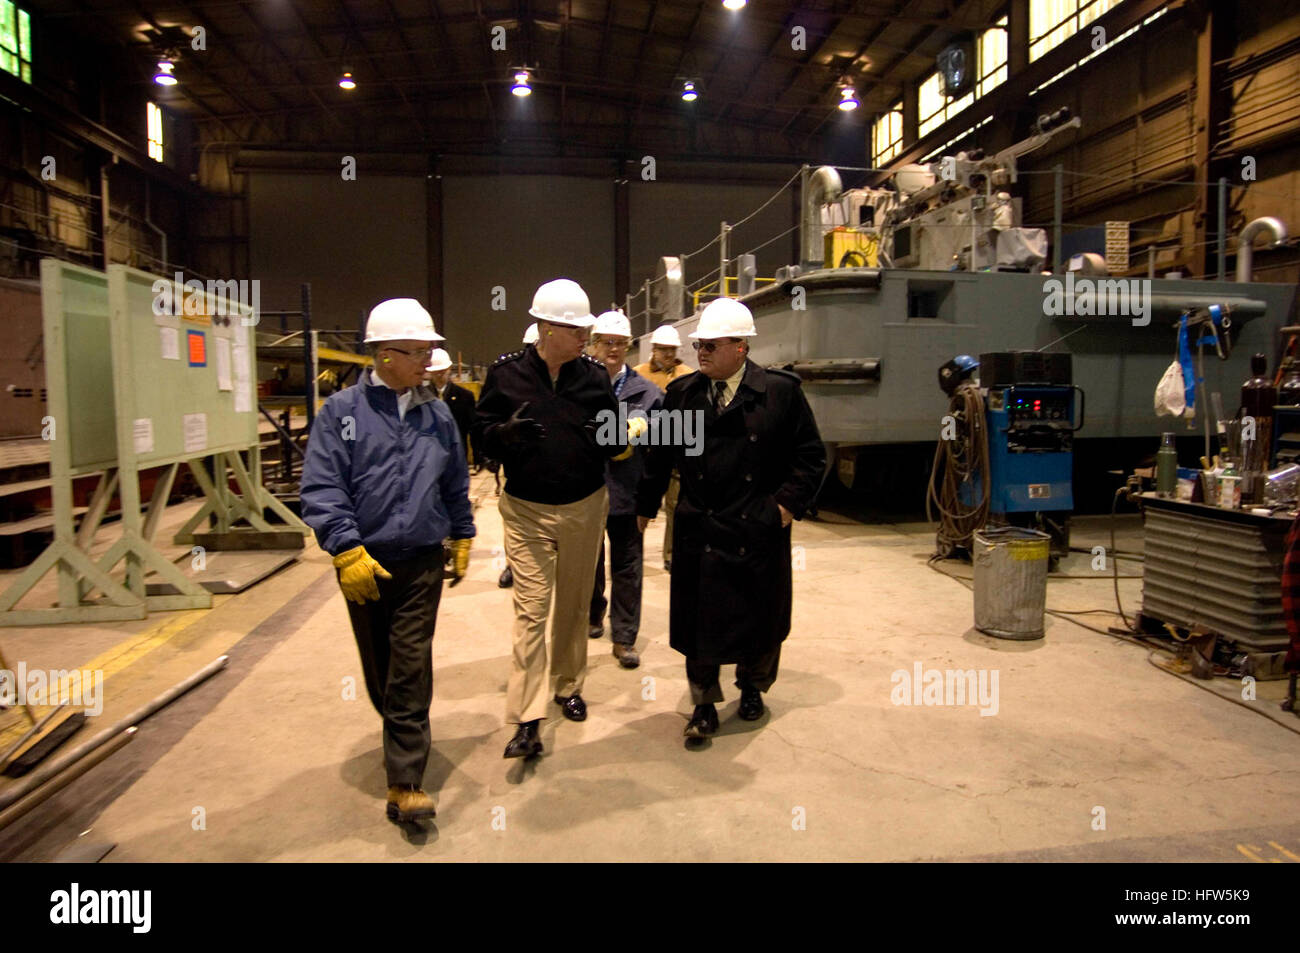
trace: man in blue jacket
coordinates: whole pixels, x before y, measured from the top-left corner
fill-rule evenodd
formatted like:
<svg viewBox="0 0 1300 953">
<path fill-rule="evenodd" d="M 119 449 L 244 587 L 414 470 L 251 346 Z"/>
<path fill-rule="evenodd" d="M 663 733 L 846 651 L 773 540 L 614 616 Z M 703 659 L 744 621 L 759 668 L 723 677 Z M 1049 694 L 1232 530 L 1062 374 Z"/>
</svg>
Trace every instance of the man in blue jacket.
<svg viewBox="0 0 1300 953">
<path fill-rule="evenodd" d="M 432 696 L 431 648 L 444 573 L 444 540 L 450 543 L 454 587 L 466 573 L 474 526 L 463 445 L 448 406 L 421 383 L 437 336 L 429 313 L 412 298 L 382 301 L 369 314 L 365 338 L 376 363 L 355 385 L 333 395 L 323 404 L 310 433 L 300 490 L 303 519 L 314 529 L 319 547 L 332 555 L 347 605 L 370 699 L 383 719 L 383 745 L 388 784 L 387 817 L 400 823 L 435 815 L 436 805 L 421 786 L 431 744 L 428 714 Z"/>
<path fill-rule="evenodd" d="M 604 544 L 596 566 L 596 575 L 589 616 L 591 638 L 603 636 L 603 616 L 608 605 L 610 614 L 610 631 L 614 654 L 623 668 L 634 669 L 641 663 L 635 647 L 641 616 L 643 572 L 643 537 L 636 520 L 636 491 L 644 470 L 645 448 L 637 447 L 628 459 L 606 463 L 605 481 L 609 496 L 609 509 L 605 529 L 609 542 L 610 564 L 610 597 L 605 596 Z M 662 406 L 663 391 L 624 362 L 631 339 L 631 327 L 627 317 L 617 311 L 608 311 L 598 317 L 592 333 L 593 356 L 606 367 L 616 399 L 624 406 L 627 418 L 644 420 Z"/>
</svg>

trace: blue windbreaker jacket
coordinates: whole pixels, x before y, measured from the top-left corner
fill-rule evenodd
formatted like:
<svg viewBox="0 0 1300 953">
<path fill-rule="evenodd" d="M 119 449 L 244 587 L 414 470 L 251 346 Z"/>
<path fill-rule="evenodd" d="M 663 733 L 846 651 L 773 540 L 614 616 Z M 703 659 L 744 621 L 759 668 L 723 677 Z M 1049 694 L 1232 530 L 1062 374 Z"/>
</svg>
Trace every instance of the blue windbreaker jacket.
<svg viewBox="0 0 1300 953">
<path fill-rule="evenodd" d="M 319 546 L 333 556 L 362 544 L 375 559 L 402 560 L 443 542 L 444 538 L 470 538 L 476 534 L 468 492 L 468 472 L 461 438 L 447 405 L 426 388 L 416 388 L 404 420 L 399 418 L 396 391 L 371 378 L 370 370 L 359 383 L 327 398 L 313 424 L 305 457 L 300 492 L 303 519 L 314 530 Z"/>
</svg>

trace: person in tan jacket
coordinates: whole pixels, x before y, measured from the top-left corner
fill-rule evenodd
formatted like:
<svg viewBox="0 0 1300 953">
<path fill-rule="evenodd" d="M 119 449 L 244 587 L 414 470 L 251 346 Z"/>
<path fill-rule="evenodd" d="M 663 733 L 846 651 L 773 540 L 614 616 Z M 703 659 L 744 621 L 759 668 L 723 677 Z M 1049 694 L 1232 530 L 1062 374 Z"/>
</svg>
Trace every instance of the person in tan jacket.
<svg viewBox="0 0 1300 953">
<path fill-rule="evenodd" d="M 650 360 L 632 368 L 636 373 L 652 381 L 661 391 L 665 391 L 672 380 L 695 372 L 677 357 L 677 350 L 681 345 L 681 339 L 675 327 L 665 324 L 655 329 L 651 337 L 652 352 Z M 671 572 L 673 515 L 677 503 L 679 488 L 679 476 L 674 469 L 664 500 L 666 523 L 663 547 L 664 570 Z"/>
</svg>

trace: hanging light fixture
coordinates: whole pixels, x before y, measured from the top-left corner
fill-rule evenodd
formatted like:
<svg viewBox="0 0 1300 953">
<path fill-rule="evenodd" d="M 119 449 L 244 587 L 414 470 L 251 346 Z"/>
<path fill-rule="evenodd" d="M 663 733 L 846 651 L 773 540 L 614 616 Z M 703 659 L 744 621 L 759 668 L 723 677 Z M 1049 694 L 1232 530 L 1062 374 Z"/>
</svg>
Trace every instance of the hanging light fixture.
<svg viewBox="0 0 1300 953">
<path fill-rule="evenodd" d="M 350 70 L 344 70 L 341 75 L 338 81 L 339 87 L 346 90 L 350 90 L 355 89 L 357 85 Z"/>
<path fill-rule="evenodd" d="M 177 85 L 178 81 L 173 72 L 175 65 L 174 61 L 170 59 L 163 59 L 158 62 L 157 67 L 157 71 L 153 78 L 155 83 L 165 86 L 172 86 Z"/>
<path fill-rule="evenodd" d="M 746 0 L 723 0 L 723 5 L 726 9 L 735 11 L 744 8 L 746 5 Z"/>
<path fill-rule="evenodd" d="M 852 111 L 858 108 L 860 104 L 853 86 L 846 83 L 840 89 L 840 100 L 838 104 L 839 109 L 846 112 Z"/>
<path fill-rule="evenodd" d="M 512 94 L 521 98 L 529 96 L 532 91 L 529 81 L 529 74 L 527 69 L 517 71 L 514 75 L 514 83 L 511 88 Z"/>
<path fill-rule="evenodd" d="M 694 102 L 698 97 L 698 92 L 694 81 L 689 80 L 685 80 L 682 87 L 681 98 L 687 102 Z"/>
</svg>

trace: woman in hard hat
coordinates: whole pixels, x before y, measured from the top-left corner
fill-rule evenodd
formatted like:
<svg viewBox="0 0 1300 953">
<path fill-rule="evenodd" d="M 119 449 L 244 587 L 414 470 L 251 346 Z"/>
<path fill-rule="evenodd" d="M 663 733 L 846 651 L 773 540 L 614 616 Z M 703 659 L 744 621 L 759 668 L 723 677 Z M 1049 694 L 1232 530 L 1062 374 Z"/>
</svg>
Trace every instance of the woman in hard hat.
<svg viewBox="0 0 1300 953">
<path fill-rule="evenodd" d="M 630 451 L 630 447 L 597 443 L 597 416 L 603 412 L 618 414 L 607 371 L 583 352 L 593 321 L 586 292 L 574 281 L 558 278 L 539 287 L 529 312 L 538 321 L 539 343 L 499 358 L 488 371 L 477 408 L 474 445 L 503 464 L 507 480 L 498 505 L 505 525 L 505 552 L 514 578 L 513 670 L 508 682 L 506 720 L 519 726 L 504 752 L 506 758 L 537 756 L 543 749 L 538 730 L 551 696 L 561 707 L 565 718 L 582 722 L 588 713 L 581 695 L 587 667 L 587 619 L 598 553 L 609 503 L 604 478 L 605 459 Z M 554 613 L 549 663 L 545 635 L 553 599 Z"/>
<path fill-rule="evenodd" d="M 665 324 L 656 328 L 651 337 L 651 357 L 647 362 L 637 365 L 634 371 L 652 382 L 664 392 L 671 381 L 694 372 L 692 368 L 681 361 L 677 355 L 682 342 L 675 326 Z M 675 469 L 672 474 L 664 500 L 664 509 L 666 520 L 662 553 L 665 571 L 671 571 L 672 559 L 672 538 L 674 523 L 673 513 L 677 504 L 679 489 L 679 476 Z"/>
<path fill-rule="evenodd" d="M 376 362 L 356 385 L 329 396 L 316 417 L 306 451 L 300 491 L 303 519 L 314 529 L 319 547 L 332 555 L 359 651 L 368 694 L 383 719 L 383 745 L 388 787 L 386 815 L 399 823 L 435 815 L 435 801 L 421 788 L 431 743 L 428 713 L 432 696 L 431 648 L 444 573 L 444 543 L 453 551 L 453 587 L 467 572 L 471 537 L 475 536 L 465 456 L 450 409 L 421 383 L 435 342 L 441 340 L 427 311 L 412 298 L 383 301 L 369 313 L 365 340 Z"/>
<path fill-rule="evenodd" d="M 763 368 L 749 359 L 749 340 L 757 334 L 751 312 L 737 300 L 721 298 L 706 306 L 693 335 L 701 372 L 672 382 L 667 389 L 663 415 L 698 413 L 704 420 L 702 452 L 689 456 L 683 446 L 651 446 L 636 505 L 641 530 L 656 514 L 674 466 L 681 473 L 681 494 L 677 505 L 670 610 L 670 645 L 684 655 L 695 710 L 686 728 L 687 738 L 704 738 L 718 730 L 716 703 L 723 700 L 718 677 L 722 664 L 735 664 L 741 719 L 756 720 L 764 711 L 762 695 L 776 679 L 781 645 L 790 630 L 792 593 L 790 526 L 813 502 L 823 474 L 826 453 L 797 375 Z"/>
<path fill-rule="evenodd" d="M 605 597 L 604 543 L 598 558 L 590 611 L 591 638 L 601 638 L 606 607 L 610 610 L 610 631 L 614 654 L 623 668 L 636 668 L 640 661 L 635 645 L 639 631 L 642 600 L 643 562 L 643 538 L 636 521 L 635 495 L 644 467 L 645 448 L 638 446 L 626 460 L 607 463 L 605 480 L 609 495 L 609 509 L 605 529 L 609 543 L 610 565 L 610 597 Z M 624 359 L 631 341 L 631 327 L 627 317 L 614 310 L 599 315 L 592 330 L 593 355 L 608 371 L 615 396 L 625 408 L 629 422 L 636 416 L 644 419 L 662 406 L 663 391 L 628 366 Z"/>
</svg>

